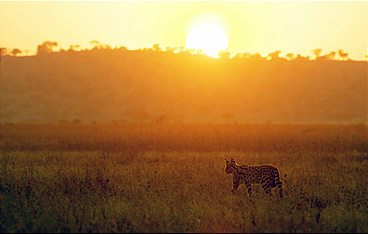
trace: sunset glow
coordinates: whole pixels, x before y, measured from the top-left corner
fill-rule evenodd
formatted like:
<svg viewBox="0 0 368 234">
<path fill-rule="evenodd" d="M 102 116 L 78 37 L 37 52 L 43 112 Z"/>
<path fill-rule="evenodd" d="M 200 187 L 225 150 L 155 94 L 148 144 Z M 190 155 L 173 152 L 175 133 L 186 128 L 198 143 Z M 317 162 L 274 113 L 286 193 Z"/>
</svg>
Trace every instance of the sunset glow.
<svg viewBox="0 0 368 234">
<path fill-rule="evenodd" d="M 292 53 L 313 56 L 312 49 L 321 48 L 323 53 L 342 49 L 349 53 L 349 58 L 360 60 L 365 60 L 367 47 L 367 16 L 368 4 L 364 2 L 275 2 L 240 1 L 220 2 L 147 2 L 78 2 L 50 1 L 48 2 L 0 2 L 0 45 L 10 49 L 17 48 L 21 50 L 23 55 L 31 55 L 36 53 L 37 45 L 47 40 L 57 41 L 60 48 L 68 49 L 70 45 L 79 45 L 83 48 L 91 48 L 90 40 L 96 40 L 112 46 L 125 46 L 130 49 L 149 48 L 158 43 L 162 48 L 171 47 L 192 47 L 204 50 L 207 55 L 214 56 L 218 50 L 226 48 L 232 55 L 243 52 L 259 53 L 264 56 L 273 51 L 280 50 L 283 54 Z M 221 19 L 222 23 L 215 22 L 207 15 L 214 15 Z M 217 36 L 206 34 L 208 30 Z M 201 20 L 196 18 L 202 15 L 206 15 Z M 198 38 L 203 34 L 203 40 Z"/>
<path fill-rule="evenodd" d="M 218 57 L 219 52 L 226 49 L 228 45 L 228 39 L 224 31 L 220 26 L 210 22 L 202 22 L 194 26 L 187 37 L 186 43 L 186 47 L 190 49 L 201 50 L 209 56 L 214 57 Z"/>
</svg>

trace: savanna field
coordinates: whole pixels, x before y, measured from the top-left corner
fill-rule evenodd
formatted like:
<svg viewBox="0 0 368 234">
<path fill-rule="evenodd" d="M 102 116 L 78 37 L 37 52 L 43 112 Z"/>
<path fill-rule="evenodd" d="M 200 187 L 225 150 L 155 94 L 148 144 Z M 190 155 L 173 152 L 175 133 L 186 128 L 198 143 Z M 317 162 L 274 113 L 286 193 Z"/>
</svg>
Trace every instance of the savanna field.
<svg viewBox="0 0 368 234">
<path fill-rule="evenodd" d="M 368 170 L 368 155 L 367 124 L 340 125 L 266 124 L 183 125 L 167 124 L 65 124 L 3 124 L 1 129 L 0 148 L 0 232 L 240 232 L 368 232 L 368 190 L 367 186 Z M 280 199 L 275 188 L 274 196 L 267 196 L 259 185 L 253 185 L 253 193 L 250 199 L 243 184 L 235 194 L 231 194 L 232 176 L 225 173 L 225 159 L 233 158 L 240 164 L 271 164 L 279 168 L 284 188 L 284 197 Z"/>
</svg>

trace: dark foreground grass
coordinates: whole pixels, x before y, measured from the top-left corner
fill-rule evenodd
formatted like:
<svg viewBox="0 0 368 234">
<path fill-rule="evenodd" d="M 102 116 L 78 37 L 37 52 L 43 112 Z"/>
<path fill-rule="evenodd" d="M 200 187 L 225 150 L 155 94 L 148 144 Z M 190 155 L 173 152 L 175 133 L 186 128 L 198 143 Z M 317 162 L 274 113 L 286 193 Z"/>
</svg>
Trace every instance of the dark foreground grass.
<svg viewBox="0 0 368 234">
<path fill-rule="evenodd" d="M 91 129 L 83 125 L 57 131 L 69 132 L 68 138 L 62 133 L 48 136 L 40 126 L 27 129 L 22 126 L 12 126 L 3 132 L 0 159 L 0 232 L 281 232 L 367 232 L 368 208 L 368 191 L 367 187 L 368 165 L 367 140 L 364 133 L 366 126 L 289 126 L 285 129 L 278 126 L 267 126 L 249 127 L 241 126 L 233 138 L 227 138 L 234 127 L 224 126 L 211 129 L 207 126 L 190 132 L 173 128 L 162 130 L 159 138 L 153 138 L 150 147 L 136 143 L 150 138 L 146 135 L 159 133 L 151 129 L 126 131 L 118 130 L 112 134 L 113 138 L 92 136 L 81 138 L 77 135 L 83 133 L 79 128 Z M 241 186 L 236 194 L 231 194 L 232 177 L 224 172 L 224 158 L 235 158 L 239 163 L 258 164 L 273 164 L 280 169 L 284 186 L 284 198 L 270 197 L 266 196 L 260 186 L 254 186 L 253 198 L 248 197 L 245 187 Z M 196 141 L 181 141 L 184 146 L 180 147 L 180 141 L 190 135 L 204 142 L 205 148 L 193 150 Z M 87 142 L 93 142 L 97 139 L 111 145 L 117 144 L 113 150 L 104 149 L 97 145 L 87 146 Z M 79 145 L 80 149 L 73 150 L 62 144 L 63 140 Z M 234 143 L 244 141 L 254 144 L 246 146 L 234 147 Z M 115 142 L 124 142 L 132 147 L 122 148 Z M 220 142 L 210 150 L 210 141 Z M 129 141 L 128 135 L 133 136 L 136 145 Z M 178 139 L 170 139 L 167 134 L 176 135 Z M 299 139 L 287 138 L 300 134 Z M 173 143 L 168 146 L 161 138 Z M 258 139 L 253 141 L 249 134 Z M 54 143 L 54 148 L 46 148 Z M 276 145 L 272 139 L 278 139 Z"/>
</svg>

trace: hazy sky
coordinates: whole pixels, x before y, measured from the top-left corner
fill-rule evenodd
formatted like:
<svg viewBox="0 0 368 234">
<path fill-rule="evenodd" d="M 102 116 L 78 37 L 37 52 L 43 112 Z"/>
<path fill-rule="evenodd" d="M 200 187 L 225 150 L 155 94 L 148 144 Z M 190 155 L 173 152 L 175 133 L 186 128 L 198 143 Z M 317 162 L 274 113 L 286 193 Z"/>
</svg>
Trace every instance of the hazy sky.
<svg viewBox="0 0 368 234">
<path fill-rule="evenodd" d="M 241 52 L 259 52 L 264 54 L 277 50 L 307 54 L 311 54 L 311 49 L 322 48 L 324 52 L 340 49 L 347 50 L 351 58 L 363 60 L 367 53 L 368 43 L 368 2 L 229 2 L 208 2 L 67 2 L 0 2 L 0 47 L 17 48 L 34 53 L 38 44 L 46 40 L 58 41 L 62 48 L 67 48 L 72 44 L 78 44 L 84 47 L 90 47 L 90 40 L 96 40 L 113 45 L 124 45 L 131 49 L 150 47 L 157 42 L 164 47 L 169 46 L 175 47 L 184 46 L 189 29 L 204 15 L 210 15 L 217 18 L 224 27 L 229 39 L 229 49 L 232 53 Z"/>
</svg>

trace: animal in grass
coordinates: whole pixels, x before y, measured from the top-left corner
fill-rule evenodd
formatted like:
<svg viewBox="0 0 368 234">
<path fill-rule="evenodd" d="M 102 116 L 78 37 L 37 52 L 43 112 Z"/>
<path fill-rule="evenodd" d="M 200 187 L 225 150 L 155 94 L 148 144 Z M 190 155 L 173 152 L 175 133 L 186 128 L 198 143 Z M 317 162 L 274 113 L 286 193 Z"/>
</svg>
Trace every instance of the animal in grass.
<svg viewBox="0 0 368 234">
<path fill-rule="evenodd" d="M 244 184 L 247 187 L 249 196 L 251 195 L 251 184 L 261 184 L 265 192 L 270 195 L 272 194 L 271 192 L 272 188 L 279 188 L 279 196 L 282 197 L 282 184 L 280 180 L 280 174 L 278 168 L 274 166 L 270 165 L 256 165 L 252 166 L 248 165 L 237 165 L 234 159 L 229 160 L 225 159 L 226 165 L 225 170 L 226 174 L 233 174 L 233 180 L 232 193 L 236 192 L 240 184 Z"/>
</svg>

